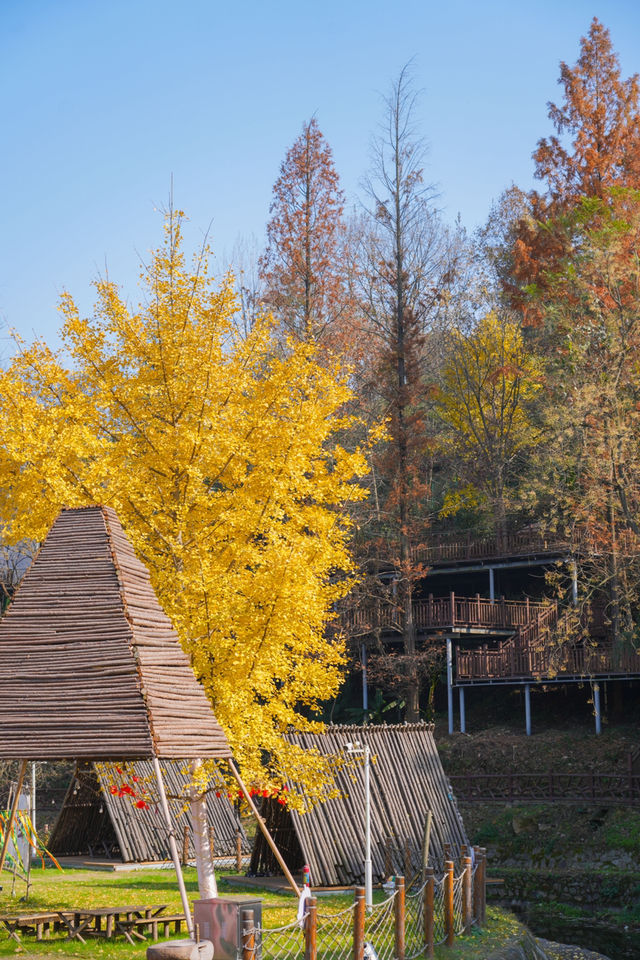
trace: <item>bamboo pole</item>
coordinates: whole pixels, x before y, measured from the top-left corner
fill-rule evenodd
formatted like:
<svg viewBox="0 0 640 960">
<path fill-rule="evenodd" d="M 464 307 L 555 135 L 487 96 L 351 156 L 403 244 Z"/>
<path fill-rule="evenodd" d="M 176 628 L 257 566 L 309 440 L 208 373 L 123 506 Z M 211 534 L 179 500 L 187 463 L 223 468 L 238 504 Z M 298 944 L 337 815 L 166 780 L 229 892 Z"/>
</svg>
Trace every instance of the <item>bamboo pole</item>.
<svg viewBox="0 0 640 960">
<path fill-rule="evenodd" d="M 18 804 L 28 760 L 22 760 L 19 770 L 17 785 L 12 804 L 9 820 L 6 826 L 2 850 L 0 854 L 0 873 L 4 868 L 9 841 L 15 820 L 17 811 Z"/>
<path fill-rule="evenodd" d="M 235 843 L 236 841 L 236 868 L 238 873 L 240 873 L 242 868 L 242 839 L 241 834 L 239 829 L 237 829 L 236 834 Z"/>
<path fill-rule="evenodd" d="M 152 760 L 158 787 L 160 803 L 164 815 L 167 828 L 170 849 L 175 868 L 182 903 L 185 914 L 185 919 L 190 939 L 194 937 L 194 929 L 192 917 L 181 868 L 179 855 L 165 790 L 162 773 L 158 759 L 155 755 Z"/>
<path fill-rule="evenodd" d="M 300 897 L 300 891 L 283 858 L 268 830 L 264 821 L 256 807 L 233 761 L 229 758 L 227 762 L 232 773 L 257 821 L 259 827 L 278 862 L 283 871 L 285 876 L 297 897 Z"/>
</svg>

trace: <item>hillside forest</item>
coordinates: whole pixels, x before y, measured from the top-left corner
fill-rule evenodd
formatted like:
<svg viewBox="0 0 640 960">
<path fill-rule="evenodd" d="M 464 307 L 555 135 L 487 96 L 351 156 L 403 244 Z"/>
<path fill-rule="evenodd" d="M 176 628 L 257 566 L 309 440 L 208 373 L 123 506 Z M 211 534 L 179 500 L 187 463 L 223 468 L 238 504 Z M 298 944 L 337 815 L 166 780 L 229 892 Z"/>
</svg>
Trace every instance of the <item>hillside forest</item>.
<svg viewBox="0 0 640 960">
<path fill-rule="evenodd" d="M 638 645 L 640 560 L 640 80 L 623 77 L 608 29 L 595 18 L 580 43 L 577 62 L 560 66 L 558 102 L 548 104 L 549 125 L 533 151 L 538 188 L 527 193 L 512 183 L 496 201 L 485 226 L 471 233 L 441 217 L 418 121 L 420 99 L 409 64 L 389 87 L 359 205 L 344 195 L 331 150 L 315 115 L 304 123 L 283 160 L 273 192 L 264 250 L 237 249 L 233 271 L 217 283 L 209 274 L 207 245 L 188 263 L 182 247 L 183 214 L 168 210 L 163 244 L 142 268 L 143 302 L 134 312 L 110 279 L 97 281 L 94 317 L 81 318 L 70 293 L 61 299 L 63 351 L 25 343 L 0 378 L 0 506 L 6 543 L 40 543 L 60 507 L 102 501 L 115 506 L 214 703 L 214 707 L 252 784 L 270 788 L 292 774 L 320 788 L 323 760 L 299 755 L 283 738 L 289 726 L 312 729 L 361 653 L 362 637 L 341 633 L 336 613 L 379 599 L 395 608 L 398 640 L 392 656 L 373 635 L 366 638 L 371 681 L 413 721 L 427 714 L 443 651 L 419 644 L 410 601 L 427 567 L 420 550 L 440 537 L 505 538 L 514 530 L 543 530 L 582 544 L 579 603 L 602 600 L 617 641 Z M 572 586 L 562 570 L 548 585 L 548 594 L 563 598 Z"/>
</svg>

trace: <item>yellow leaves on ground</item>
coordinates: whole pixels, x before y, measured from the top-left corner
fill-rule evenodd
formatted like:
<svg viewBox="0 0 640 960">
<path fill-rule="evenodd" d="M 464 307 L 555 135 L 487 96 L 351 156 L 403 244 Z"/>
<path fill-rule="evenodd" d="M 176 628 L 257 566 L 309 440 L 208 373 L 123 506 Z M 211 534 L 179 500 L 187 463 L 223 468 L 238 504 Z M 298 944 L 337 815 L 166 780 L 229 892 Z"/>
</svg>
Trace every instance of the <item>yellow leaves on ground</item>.
<svg viewBox="0 0 640 960">
<path fill-rule="evenodd" d="M 334 438 L 348 423 L 341 414 L 351 394 L 336 372 L 316 365 L 311 347 L 297 344 L 282 352 L 272 341 L 269 318 L 261 319 L 246 340 L 234 336 L 233 319 L 237 305 L 231 276 L 216 286 L 206 273 L 207 250 L 188 269 L 181 248 L 180 215 L 168 218 L 164 246 L 155 253 L 145 275 L 146 299 L 136 314 L 130 311 L 112 282 L 98 282 L 94 317 L 81 319 L 70 295 L 62 296 L 63 341 L 72 364 L 68 367 L 42 343 L 24 347 L 0 379 L 0 501 L 5 539 L 42 539 L 61 506 L 99 502 L 114 506 L 141 559 L 148 565 L 156 592 L 176 627 L 248 778 L 265 782 L 261 759 L 268 754 L 273 777 L 285 774 L 289 749 L 282 737 L 287 728 L 309 725 L 300 715 L 337 692 L 344 654 L 342 641 L 324 636 L 333 603 L 349 590 L 352 565 L 347 549 L 348 524 L 343 505 L 364 495 L 356 480 L 367 470 L 363 455 L 343 449 Z"/>
</svg>

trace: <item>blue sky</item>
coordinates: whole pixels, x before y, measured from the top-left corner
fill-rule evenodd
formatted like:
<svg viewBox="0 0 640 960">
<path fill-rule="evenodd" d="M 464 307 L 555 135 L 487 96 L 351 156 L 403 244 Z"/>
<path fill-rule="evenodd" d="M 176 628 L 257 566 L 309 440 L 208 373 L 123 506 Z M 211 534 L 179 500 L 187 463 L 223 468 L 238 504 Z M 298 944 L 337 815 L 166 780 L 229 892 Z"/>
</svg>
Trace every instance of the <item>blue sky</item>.
<svg viewBox="0 0 640 960">
<path fill-rule="evenodd" d="M 254 236 L 262 244 L 273 184 L 285 152 L 313 113 L 330 144 L 345 193 L 353 203 L 369 163 L 369 142 L 382 115 L 381 97 L 405 63 L 414 57 L 415 85 L 423 91 L 417 119 L 430 148 L 426 176 L 439 185 L 442 213 L 472 228 L 485 220 L 492 202 L 511 181 L 526 189 L 533 184 L 531 154 L 538 139 L 551 132 L 546 103 L 562 97 L 557 83 L 560 59 L 573 64 L 594 14 L 610 29 L 625 77 L 640 70 L 640 4 L 633 0 L 531 2 L 400 0 L 396 3 L 367 0 L 223 3 L 213 0 L 0 0 L 0 88 L 3 204 L 0 231 L 0 355 L 13 351 L 6 330 L 13 327 L 29 341 L 36 335 L 55 345 L 60 320 L 55 307 L 61 290 L 69 289 L 84 313 L 93 305 L 91 281 L 106 270 L 134 303 L 140 258 L 161 241 L 161 208 L 166 205 L 173 176 L 175 204 L 189 216 L 188 241 L 197 246 L 209 225 L 220 272 L 238 238 Z"/>
</svg>

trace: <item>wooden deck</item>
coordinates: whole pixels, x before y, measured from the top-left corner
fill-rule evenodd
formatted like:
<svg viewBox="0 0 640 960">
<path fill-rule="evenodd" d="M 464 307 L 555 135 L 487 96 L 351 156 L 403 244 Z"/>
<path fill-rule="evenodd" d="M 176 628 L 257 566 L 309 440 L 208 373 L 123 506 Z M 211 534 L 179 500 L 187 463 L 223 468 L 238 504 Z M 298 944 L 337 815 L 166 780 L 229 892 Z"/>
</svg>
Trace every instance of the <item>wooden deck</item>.
<svg viewBox="0 0 640 960">
<path fill-rule="evenodd" d="M 414 624 L 426 642 L 438 638 L 486 640 L 479 646 L 455 650 L 455 684 L 468 684 L 528 681 L 556 681 L 594 677 L 623 678 L 640 677 L 640 655 L 631 645 L 613 644 L 604 610 L 596 607 L 586 610 L 578 620 L 572 609 L 562 611 L 556 602 L 500 601 L 494 603 L 481 597 L 465 598 L 451 593 L 448 597 L 415 601 L 413 605 Z M 353 637 L 379 633 L 391 638 L 401 633 L 401 612 L 390 603 L 377 602 L 348 611 L 339 619 L 339 627 Z"/>
<path fill-rule="evenodd" d="M 501 600 L 494 603 L 477 595 L 471 598 L 460 597 L 451 592 L 448 597 L 413 601 L 414 624 L 418 630 L 431 633 L 450 632 L 476 632 L 485 635 L 497 632 L 511 634 L 519 627 L 527 625 L 539 616 L 543 616 L 550 610 L 556 610 L 556 605 L 548 602 L 522 602 Z M 340 628 L 352 636 L 380 631 L 385 632 L 399 632 L 401 628 L 401 611 L 391 603 L 378 602 L 360 606 L 341 615 L 339 622 Z"/>
<path fill-rule="evenodd" d="M 412 551 L 412 560 L 429 564 L 454 563 L 524 556 L 569 556 L 581 548 L 580 538 L 570 539 L 551 532 L 539 531 L 515 531 L 503 535 L 480 538 L 472 537 L 470 533 L 465 536 L 445 534 L 430 535 L 427 543 L 414 547 Z"/>
</svg>

